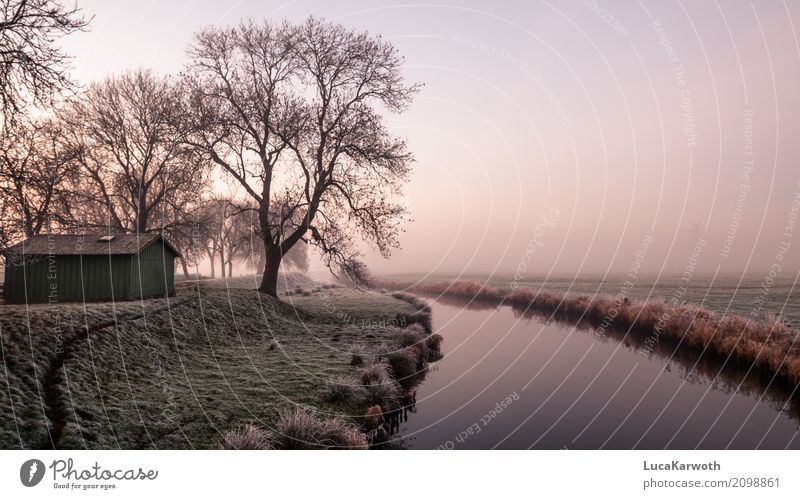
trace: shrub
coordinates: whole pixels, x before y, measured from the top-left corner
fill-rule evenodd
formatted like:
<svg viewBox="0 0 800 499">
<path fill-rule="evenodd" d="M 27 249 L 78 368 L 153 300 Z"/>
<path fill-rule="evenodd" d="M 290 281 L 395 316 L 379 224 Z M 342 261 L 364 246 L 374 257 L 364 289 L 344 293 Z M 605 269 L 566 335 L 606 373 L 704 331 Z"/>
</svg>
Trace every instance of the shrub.
<svg viewBox="0 0 800 499">
<path fill-rule="evenodd" d="M 364 417 L 364 427 L 368 430 L 372 430 L 377 428 L 383 425 L 384 423 L 383 411 L 380 405 L 375 405 L 368 408 L 366 413 Z"/>
<path fill-rule="evenodd" d="M 391 378 L 388 365 L 382 361 L 377 361 L 365 366 L 360 372 L 359 376 L 361 383 L 364 385 L 381 382 Z"/>
<path fill-rule="evenodd" d="M 382 342 L 374 349 L 374 353 L 373 362 L 374 364 L 374 360 L 384 356 L 396 350 L 397 346 L 393 343 L 387 342 Z"/>
<path fill-rule="evenodd" d="M 390 353 L 386 355 L 386 360 L 390 367 L 395 378 L 401 385 L 405 386 L 409 385 L 421 367 L 421 362 L 423 359 L 419 356 L 418 351 L 410 347 L 408 347 Z"/>
<path fill-rule="evenodd" d="M 300 408 L 281 411 L 277 425 L 277 434 L 275 438 L 275 448 L 288 450 L 297 449 L 367 449 L 367 437 L 352 424 L 340 418 L 322 418 L 315 412 Z"/>
<path fill-rule="evenodd" d="M 418 324 L 423 328 L 426 333 L 432 333 L 432 313 L 427 310 L 418 310 L 411 313 L 403 315 L 398 317 L 398 321 L 405 322 L 407 326 Z"/>
<path fill-rule="evenodd" d="M 439 360 L 443 357 L 443 353 L 441 347 L 444 338 L 439 334 L 433 334 L 428 336 L 426 340 L 427 348 L 427 362 L 434 362 Z"/>
<path fill-rule="evenodd" d="M 231 430 L 225 433 L 219 447 L 220 449 L 229 450 L 264 450 L 270 448 L 271 437 L 270 433 L 252 424 L 248 424 L 244 428 L 237 430 Z"/>
<path fill-rule="evenodd" d="M 366 397 L 366 390 L 359 380 L 349 376 L 337 376 L 329 379 L 327 390 L 322 397 L 327 401 L 356 405 L 362 403 Z"/>
<path fill-rule="evenodd" d="M 362 345 L 358 344 L 353 344 L 350 349 L 351 361 L 350 359 L 349 365 L 356 366 L 360 366 L 364 365 L 365 360 L 365 356 L 366 350 Z"/>
<path fill-rule="evenodd" d="M 397 382 L 393 379 L 390 368 L 386 362 L 379 361 L 365 367 L 361 370 L 360 379 L 366 390 L 366 403 L 373 405 L 378 405 L 387 410 L 396 407 L 400 398 L 400 387 Z"/>
<path fill-rule="evenodd" d="M 397 343 L 401 348 L 412 347 L 416 348 L 419 352 L 419 356 L 424 361 L 427 357 L 427 344 L 426 342 L 427 336 L 419 325 L 414 325 L 404 329 L 398 336 Z"/>
<path fill-rule="evenodd" d="M 385 443 L 389 440 L 389 433 L 384 426 L 380 426 L 369 431 L 366 435 L 367 439 L 370 444 L 377 445 Z"/>
</svg>

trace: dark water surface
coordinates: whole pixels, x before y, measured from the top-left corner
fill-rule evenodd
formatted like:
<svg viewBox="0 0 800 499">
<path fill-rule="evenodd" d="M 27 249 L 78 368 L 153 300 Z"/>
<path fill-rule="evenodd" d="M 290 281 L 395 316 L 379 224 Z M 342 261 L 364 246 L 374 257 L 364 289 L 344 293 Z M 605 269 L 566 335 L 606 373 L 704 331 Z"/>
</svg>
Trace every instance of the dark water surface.
<svg viewBox="0 0 800 499">
<path fill-rule="evenodd" d="M 521 317 L 508 307 L 478 309 L 432 301 L 435 331 L 444 336 L 445 358 L 432 366 L 426 380 L 417 389 L 417 412 L 401 426 L 402 445 L 407 448 L 508 449 L 540 448 L 545 449 L 647 449 L 800 448 L 797 405 L 792 396 L 792 387 L 778 387 L 748 374 L 746 368 L 723 367 L 719 361 L 707 361 L 674 349 L 674 345 L 660 345 L 649 357 L 622 331 L 598 338 L 592 329 L 535 317 Z"/>
</svg>

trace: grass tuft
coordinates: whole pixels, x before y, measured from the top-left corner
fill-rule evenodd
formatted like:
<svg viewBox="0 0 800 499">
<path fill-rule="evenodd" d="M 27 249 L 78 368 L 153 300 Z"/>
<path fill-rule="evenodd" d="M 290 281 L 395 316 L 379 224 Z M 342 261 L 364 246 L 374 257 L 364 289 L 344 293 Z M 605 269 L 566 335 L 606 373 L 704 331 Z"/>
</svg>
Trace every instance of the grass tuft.
<svg viewBox="0 0 800 499">
<path fill-rule="evenodd" d="M 366 398 L 366 390 L 359 380 L 347 375 L 341 375 L 331 378 L 328 382 L 328 388 L 323 397 L 328 402 L 340 403 L 356 405 L 363 403 Z"/>
<path fill-rule="evenodd" d="M 387 410 L 397 407 L 401 396 L 401 388 L 395 380 L 390 367 L 385 361 L 377 361 L 363 368 L 360 372 L 360 380 L 362 384 L 366 389 L 366 402 L 371 405 L 378 405 Z"/>
<path fill-rule="evenodd" d="M 362 345 L 358 344 L 353 344 L 350 349 L 351 361 L 350 359 L 349 365 L 354 366 L 363 366 L 365 363 L 366 349 Z"/>
<path fill-rule="evenodd" d="M 271 448 L 271 437 L 270 433 L 252 424 L 248 424 L 244 427 L 237 430 L 230 430 L 224 434 L 223 439 L 220 443 L 219 448 L 225 450 L 265 450 Z"/>
<path fill-rule="evenodd" d="M 300 408 L 283 410 L 279 416 L 277 427 L 277 434 L 274 439 L 274 448 L 286 450 L 309 449 L 364 449 L 368 447 L 366 436 L 354 425 L 340 418 L 322 418 L 315 412 Z"/>
<path fill-rule="evenodd" d="M 444 339 L 442 335 L 438 334 L 433 334 L 428 336 L 426 340 L 427 350 L 427 356 L 426 360 L 429 362 L 435 362 L 439 360 L 443 357 L 442 344 Z"/>
</svg>

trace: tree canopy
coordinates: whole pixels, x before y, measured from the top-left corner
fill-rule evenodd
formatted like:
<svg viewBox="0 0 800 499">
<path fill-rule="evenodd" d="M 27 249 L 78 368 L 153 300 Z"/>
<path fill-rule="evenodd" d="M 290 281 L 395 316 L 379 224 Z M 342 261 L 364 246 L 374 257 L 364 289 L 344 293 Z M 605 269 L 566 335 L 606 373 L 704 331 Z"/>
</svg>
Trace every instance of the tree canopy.
<svg viewBox="0 0 800 499">
<path fill-rule="evenodd" d="M 344 271 L 358 278 L 363 267 L 354 235 L 371 244 L 387 257 L 398 244 L 398 238 L 407 210 L 399 200 L 402 186 L 408 179 L 412 157 L 404 140 L 390 134 L 381 111 L 402 112 L 410 103 L 420 86 L 406 83 L 401 72 L 402 58 L 390 43 L 364 32 L 355 32 L 339 25 L 312 18 L 300 25 L 248 21 L 231 28 L 210 27 L 197 34 L 189 50 L 190 59 L 186 76 L 192 91 L 189 97 L 195 130 L 190 141 L 202 150 L 246 191 L 258 211 L 259 233 L 265 245 L 267 263 L 260 290 L 276 295 L 277 269 L 283 256 L 297 243 L 304 240 L 318 248 L 332 271 Z"/>
</svg>

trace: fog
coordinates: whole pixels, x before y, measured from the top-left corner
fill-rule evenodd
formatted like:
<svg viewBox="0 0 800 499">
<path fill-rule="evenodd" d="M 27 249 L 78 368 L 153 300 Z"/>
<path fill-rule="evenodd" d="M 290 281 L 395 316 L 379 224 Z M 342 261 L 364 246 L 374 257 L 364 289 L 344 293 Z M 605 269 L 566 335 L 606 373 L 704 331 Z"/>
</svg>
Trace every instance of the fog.
<svg viewBox="0 0 800 499">
<path fill-rule="evenodd" d="M 94 19 L 89 32 L 67 37 L 62 44 L 73 57 L 74 76 L 83 83 L 139 65 L 178 76 L 185 60 L 184 51 L 194 31 L 209 24 L 234 24 L 244 17 L 301 20 L 312 14 L 384 36 L 405 55 L 407 79 L 426 83 L 409 111 L 388 118 L 393 132 L 406 138 L 416 158 L 415 172 L 404 193 L 413 218 L 401 239 L 402 247 L 389 261 L 367 250 L 365 259 L 375 273 L 435 272 L 560 274 L 624 272 L 639 264 L 642 272 L 682 272 L 689 265 L 706 272 L 774 271 L 791 278 L 800 266 L 800 241 L 793 242 L 793 227 L 800 208 L 800 97 L 800 54 L 795 25 L 800 24 L 800 7 L 783 2 L 622 2 L 606 0 L 565 2 L 458 2 L 458 6 L 432 1 L 420 7 L 376 1 L 258 1 L 229 3 L 205 1 L 137 3 L 90 1 L 78 2 Z"/>
</svg>

